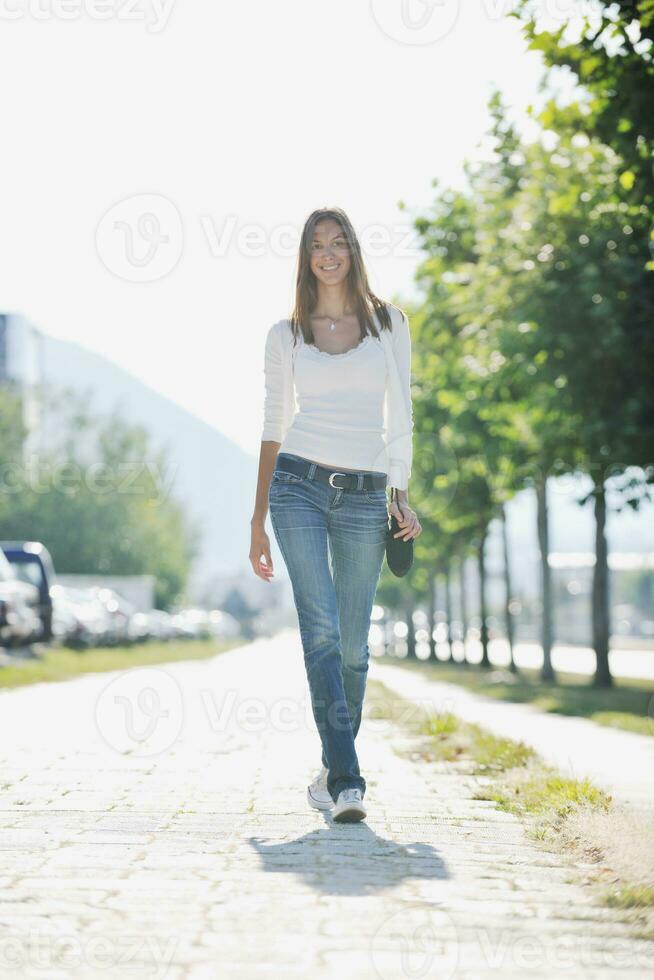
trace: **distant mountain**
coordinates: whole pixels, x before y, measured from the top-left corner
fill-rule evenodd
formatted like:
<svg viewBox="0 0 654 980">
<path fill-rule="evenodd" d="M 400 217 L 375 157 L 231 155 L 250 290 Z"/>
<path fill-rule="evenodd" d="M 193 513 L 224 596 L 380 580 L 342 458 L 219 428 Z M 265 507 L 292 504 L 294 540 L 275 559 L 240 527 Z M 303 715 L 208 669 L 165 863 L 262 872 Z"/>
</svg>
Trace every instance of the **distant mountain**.
<svg viewBox="0 0 654 980">
<path fill-rule="evenodd" d="M 249 566 L 250 524 L 252 502 L 256 483 L 257 461 L 218 431 L 169 399 L 152 390 L 127 371 L 102 356 L 72 342 L 64 341 L 43 334 L 41 360 L 43 381 L 53 385 L 88 392 L 90 396 L 89 410 L 95 414 L 108 414 L 116 410 L 130 423 L 142 425 L 151 435 L 153 446 L 168 446 L 170 463 L 175 477 L 170 493 L 184 505 L 190 517 L 199 521 L 202 529 L 201 551 L 190 584 L 191 591 L 200 598 L 209 582 Z"/>
</svg>

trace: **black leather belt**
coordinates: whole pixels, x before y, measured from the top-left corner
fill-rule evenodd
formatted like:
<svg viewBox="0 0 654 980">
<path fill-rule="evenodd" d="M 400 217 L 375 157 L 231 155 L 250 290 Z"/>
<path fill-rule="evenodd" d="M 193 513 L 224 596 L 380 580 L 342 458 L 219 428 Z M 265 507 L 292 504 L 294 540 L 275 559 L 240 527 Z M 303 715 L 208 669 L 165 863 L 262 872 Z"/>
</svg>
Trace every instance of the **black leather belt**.
<svg viewBox="0 0 654 980">
<path fill-rule="evenodd" d="M 331 486 L 336 489 L 369 490 L 381 490 L 387 488 L 387 474 L 377 471 L 368 471 L 346 472 L 330 468 L 301 457 L 288 455 L 281 453 L 277 456 L 275 469 L 318 480 Z"/>
</svg>

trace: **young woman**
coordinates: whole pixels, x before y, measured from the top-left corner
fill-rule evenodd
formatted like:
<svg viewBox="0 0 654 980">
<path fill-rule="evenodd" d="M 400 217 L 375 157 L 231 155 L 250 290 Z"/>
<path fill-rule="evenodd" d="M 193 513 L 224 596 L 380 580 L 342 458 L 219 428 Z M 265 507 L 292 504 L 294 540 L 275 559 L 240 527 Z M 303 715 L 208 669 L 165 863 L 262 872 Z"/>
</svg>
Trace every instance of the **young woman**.
<svg viewBox="0 0 654 980">
<path fill-rule="evenodd" d="M 268 330 L 265 351 L 265 406 L 255 507 L 252 522 L 250 559 L 255 573 L 268 582 L 274 574 L 265 522 L 268 507 L 275 536 L 289 573 L 296 607 L 313 712 L 322 745 L 322 767 L 306 791 L 311 807 L 331 811 L 334 821 L 356 821 L 367 816 L 363 801 L 367 784 L 360 772 L 354 741 L 359 729 L 368 668 L 368 639 L 372 609 L 384 554 L 388 521 L 387 486 L 397 487 L 398 502 L 390 505 L 402 528 L 396 536 L 411 540 L 423 530 L 407 500 L 412 458 L 411 347 L 407 316 L 398 308 L 382 301 L 371 292 L 354 228 L 341 208 L 315 210 L 304 224 L 298 260 L 295 307 L 291 318 L 278 321 Z"/>
</svg>

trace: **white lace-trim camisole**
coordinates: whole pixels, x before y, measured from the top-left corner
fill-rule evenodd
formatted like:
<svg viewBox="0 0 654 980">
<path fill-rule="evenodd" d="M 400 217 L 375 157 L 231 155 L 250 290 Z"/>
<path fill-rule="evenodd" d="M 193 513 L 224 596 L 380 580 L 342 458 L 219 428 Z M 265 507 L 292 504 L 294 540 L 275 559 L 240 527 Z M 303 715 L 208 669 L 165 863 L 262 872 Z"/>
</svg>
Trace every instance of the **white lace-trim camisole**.
<svg viewBox="0 0 654 980">
<path fill-rule="evenodd" d="M 302 341 L 296 353 L 294 375 L 298 410 L 279 450 L 305 456 L 326 465 L 351 469 L 386 471 L 383 411 L 385 388 L 385 356 L 379 340 L 367 334 L 358 346 L 340 354 L 328 354 Z"/>
<path fill-rule="evenodd" d="M 294 349 L 289 320 L 278 321 L 270 328 L 266 342 L 265 365 L 266 393 L 262 439 L 280 442 L 280 451 L 301 455 L 331 467 L 386 472 L 389 486 L 407 489 L 411 466 L 411 440 L 412 418 L 410 385 L 411 353 L 408 321 L 400 311 L 389 305 L 393 326 L 392 334 L 382 340 L 368 334 L 353 348 L 341 353 L 331 354 L 305 342 L 300 333 Z"/>
</svg>

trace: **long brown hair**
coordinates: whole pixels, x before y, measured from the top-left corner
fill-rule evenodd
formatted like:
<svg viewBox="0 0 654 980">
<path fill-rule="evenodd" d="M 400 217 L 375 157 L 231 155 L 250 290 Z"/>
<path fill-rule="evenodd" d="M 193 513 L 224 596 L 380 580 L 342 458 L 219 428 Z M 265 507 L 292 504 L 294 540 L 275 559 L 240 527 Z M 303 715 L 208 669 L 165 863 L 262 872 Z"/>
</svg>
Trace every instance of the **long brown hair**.
<svg viewBox="0 0 654 980">
<path fill-rule="evenodd" d="M 350 302 L 362 328 L 361 339 L 368 333 L 379 338 L 379 333 L 372 314 L 376 313 L 382 329 L 392 330 L 392 324 L 386 303 L 376 296 L 370 288 L 359 242 L 353 227 L 345 212 L 339 207 L 315 209 L 306 220 L 302 233 L 298 255 L 295 302 L 290 321 L 295 343 L 300 330 L 306 343 L 314 343 L 314 337 L 309 317 L 315 308 L 318 296 L 317 281 L 310 265 L 310 257 L 315 227 L 319 221 L 331 218 L 340 225 L 348 246 L 350 262 L 347 285 Z"/>
</svg>

